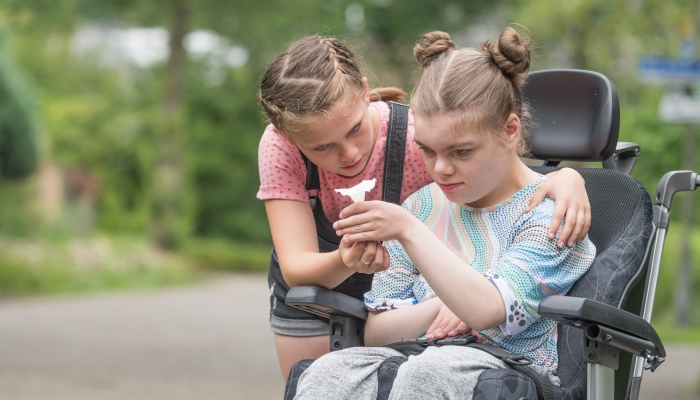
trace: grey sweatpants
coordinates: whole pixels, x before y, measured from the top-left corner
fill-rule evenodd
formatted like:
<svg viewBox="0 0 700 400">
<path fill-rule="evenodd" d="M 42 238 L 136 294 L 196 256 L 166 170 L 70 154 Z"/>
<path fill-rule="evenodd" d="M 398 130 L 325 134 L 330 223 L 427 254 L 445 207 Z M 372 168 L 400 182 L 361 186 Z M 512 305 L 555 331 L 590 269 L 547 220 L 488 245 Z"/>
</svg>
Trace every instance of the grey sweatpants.
<svg viewBox="0 0 700 400">
<path fill-rule="evenodd" d="M 410 356 L 407 361 L 400 366 L 390 394 L 390 400 L 399 399 L 472 399 L 472 395 L 480 374 L 485 370 L 508 368 L 506 364 L 486 352 L 473 348 L 458 346 L 445 346 L 441 347 L 429 347 L 419 356 Z M 388 348 L 378 347 L 356 347 L 325 355 L 314 362 L 299 378 L 295 400 L 358 399 L 368 399 L 375 400 L 377 395 L 377 370 L 383 361 L 394 356 L 403 356 L 400 352 Z"/>
</svg>

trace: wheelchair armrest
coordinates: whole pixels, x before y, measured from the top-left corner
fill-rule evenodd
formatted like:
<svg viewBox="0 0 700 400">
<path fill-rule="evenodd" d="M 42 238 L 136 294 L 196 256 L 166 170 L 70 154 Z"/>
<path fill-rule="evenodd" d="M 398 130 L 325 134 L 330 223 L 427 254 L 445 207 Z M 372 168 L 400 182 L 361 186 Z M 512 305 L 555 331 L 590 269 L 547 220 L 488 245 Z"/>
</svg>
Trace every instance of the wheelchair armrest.
<svg viewBox="0 0 700 400">
<path fill-rule="evenodd" d="M 291 288 L 287 294 L 285 302 L 288 305 L 316 315 L 328 318 L 332 315 L 352 318 L 360 320 L 366 320 L 368 313 L 364 305 L 364 302 L 348 295 L 324 288 L 313 286 L 300 286 Z"/>
<path fill-rule="evenodd" d="M 550 296 L 542 301 L 538 307 L 538 313 L 542 316 L 559 322 L 563 324 L 584 329 L 587 338 L 645 357 L 652 356 L 665 359 L 665 350 L 659 336 L 651 325 L 641 317 L 620 309 L 589 299 L 564 296 Z"/>
</svg>

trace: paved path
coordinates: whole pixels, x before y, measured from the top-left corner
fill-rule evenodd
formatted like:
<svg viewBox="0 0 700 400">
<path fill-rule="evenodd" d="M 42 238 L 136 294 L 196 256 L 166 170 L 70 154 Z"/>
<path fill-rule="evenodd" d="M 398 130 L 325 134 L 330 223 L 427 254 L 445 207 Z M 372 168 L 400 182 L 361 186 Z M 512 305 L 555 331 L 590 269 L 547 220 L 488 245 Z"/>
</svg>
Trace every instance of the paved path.
<svg viewBox="0 0 700 400">
<path fill-rule="evenodd" d="M 199 286 L 144 293 L 103 294 L 0 302 L 0 398 L 4 400 L 35 399 L 97 400 L 106 399 L 199 399 L 282 399 L 283 387 L 267 319 L 268 307 L 268 290 L 264 276 L 238 275 Z"/>
<path fill-rule="evenodd" d="M 199 286 L 144 293 L 103 294 L 7 301 L 0 302 L 0 400 L 44 399 L 75 400 L 130 399 L 195 399 L 199 400 L 220 399 L 281 399 L 283 388 L 267 320 L 268 294 L 265 277 L 258 275 L 234 275 Z M 669 360 L 653 374 L 646 373 L 642 392 L 644 400 L 663 398 L 667 400 L 700 398 L 693 394 L 700 381 L 700 346 L 668 346 Z"/>
</svg>

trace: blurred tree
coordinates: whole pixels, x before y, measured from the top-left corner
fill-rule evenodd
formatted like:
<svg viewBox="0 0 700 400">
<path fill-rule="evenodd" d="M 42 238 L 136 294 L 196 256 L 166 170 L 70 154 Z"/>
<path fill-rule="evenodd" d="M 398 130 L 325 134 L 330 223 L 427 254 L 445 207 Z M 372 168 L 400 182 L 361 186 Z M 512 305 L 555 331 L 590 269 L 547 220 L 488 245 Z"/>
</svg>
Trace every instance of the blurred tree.
<svg viewBox="0 0 700 400">
<path fill-rule="evenodd" d="M 6 49 L 6 39 L 7 33 L 3 26 L 0 30 L 0 176 L 7 178 L 23 178 L 35 171 L 37 163 L 36 126 L 35 115 L 33 105 L 32 90 L 22 75 L 13 64 Z"/>
</svg>

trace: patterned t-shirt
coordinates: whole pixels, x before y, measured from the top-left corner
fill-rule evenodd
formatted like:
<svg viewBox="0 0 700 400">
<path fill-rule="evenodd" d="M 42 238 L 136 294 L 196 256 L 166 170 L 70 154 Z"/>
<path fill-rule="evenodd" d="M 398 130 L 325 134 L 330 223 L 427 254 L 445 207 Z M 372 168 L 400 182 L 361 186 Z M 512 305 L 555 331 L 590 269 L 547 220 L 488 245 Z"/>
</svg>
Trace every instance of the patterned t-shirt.
<svg viewBox="0 0 700 400">
<path fill-rule="evenodd" d="M 272 130 L 272 124 L 265 131 L 259 145 L 258 156 L 260 187 L 256 197 L 262 200 L 275 199 L 295 200 L 309 203 L 309 195 L 305 189 L 306 177 L 306 167 L 298 148 Z M 387 134 L 390 111 L 389 104 L 382 102 L 372 102 L 369 106 L 377 109 L 379 116 L 379 129 L 375 146 L 366 167 L 357 177 L 345 178 L 334 173 L 319 169 L 320 187 L 319 195 L 325 213 L 331 221 L 336 222 L 341 211 L 352 204 L 350 197 L 339 194 L 334 189 L 353 187 L 364 180 L 377 179 L 375 187 L 366 194 L 365 200 L 381 200 Z M 404 167 L 400 203 L 421 188 L 433 182 L 424 165 L 421 151 L 414 141 L 414 131 L 413 114 L 409 110 L 409 115 L 404 156 Z"/>
<path fill-rule="evenodd" d="M 546 199 L 529 213 L 523 211 L 537 188 L 547 179 L 543 177 L 518 192 L 504 202 L 494 206 L 478 209 L 450 202 L 435 183 L 410 196 L 402 206 L 427 225 L 445 244 L 447 248 L 462 258 L 466 263 L 489 279 L 500 290 L 506 309 L 506 321 L 501 325 L 478 332 L 487 343 L 499 346 L 508 351 L 529 357 L 535 364 L 543 366 L 556 373 L 558 356 L 557 351 L 557 322 L 540 317 L 537 313 L 538 303 L 548 296 L 566 294 L 577 280 L 588 270 L 595 256 L 595 247 L 588 237 L 572 248 L 558 249 L 555 241 L 547 238 L 555 201 Z M 390 269 L 375 274 L 371 291 L 365 294 L 365 303 L 368 310 L 379 311 L 410 306 L 432 298 L 435 294 L 398 242 L 390 241 L 387 246 L 391 259 Z"/>
</svg>

